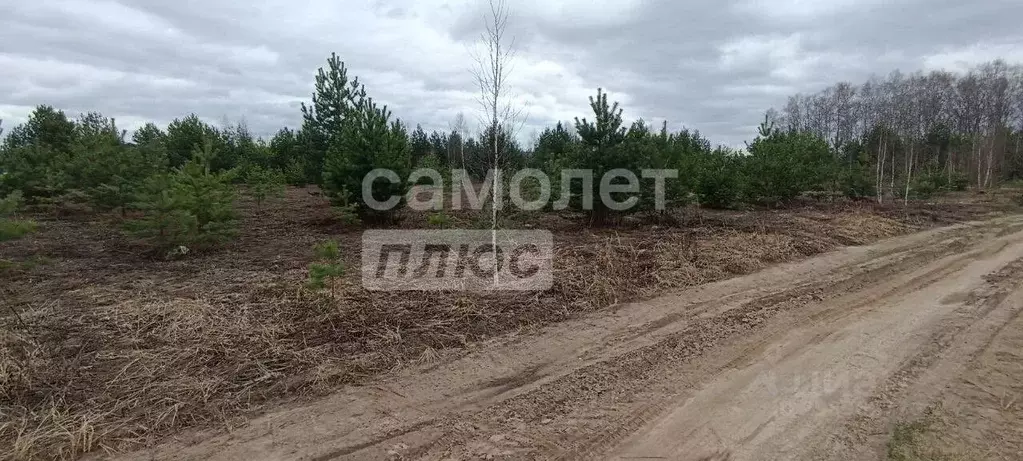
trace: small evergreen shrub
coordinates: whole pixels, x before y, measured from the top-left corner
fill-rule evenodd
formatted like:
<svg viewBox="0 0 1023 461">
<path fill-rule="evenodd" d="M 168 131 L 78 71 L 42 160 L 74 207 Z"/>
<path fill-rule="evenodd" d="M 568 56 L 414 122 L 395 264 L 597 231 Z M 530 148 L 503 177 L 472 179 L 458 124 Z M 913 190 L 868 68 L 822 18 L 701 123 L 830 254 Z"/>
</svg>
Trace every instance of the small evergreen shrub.
<svg viewBox="0 0 1023 461">
<path fill-rule="evenodd" d="M 20 238 L 36 230 L 36 222 L 25 220 L 14 219 L 14 215 L 23 203 L 23 197 L 20 191 L 15 191 L 8 194 L 0 200 L 0 241 L 6 241 Z"/>
<path fill-rule="evenodd" d="M 333 240 L 329 240 L 315 245 L 313 249 L 317 260 L 309 265 L 308 272 L 307 288 L 314 290 L 320 290 L 324 288 L 329 284 L 331 288 L 331 297 L 334 298 L 334 292 L 333 281 L 342 276 L 344 272 L 342 264 L 340 260 L 340 251 L 337 241 Z"/>
<path fill-rule="evenodd" d="M 451 222 L 449 217 L 443 212 L 432 214 L 427 217 L 428 224 L 433 227 L 444 228 L 448 228 Z"/>
<path fill-rule="evenodd" d="M 129 229 L 137 235 L 150 239 L 157 247 L 165 249 L 192 246 L 206 247 L 225 242 L 237 234 L 237 216 L 234 206 L 236 196 L 232 181 L 235 175 L 233 170 L 214 173 L 210 171 L 209 162 L 212 152 L 207 143 L 203 150 L 197 150 L 192 159 L 169 174 L 157 175 L 146 181 L 134 207 L 143 211 L 143 218 L 128 223 Z"/>
<path fill-rule="evenodd" d="M 739 203 L 745 188 L 741 159 L 725 149 L 718 149 L 703 157 L 698 170 L 695 191 L 700 205 L 710 208 L 719 209 L 726 209 L 734 207 Z"/>
<path fill-rule="evenodd" d="M 251 166 L 245 174 L 245 182 L 248 192 L 256 202 L 257 208 L 261 209 L 264 202 L 268 199 L 272 199 L 283 198 L 286 190 L 284 174 L 274 169 L 265 168 L 258 166 Z"/>
</svg>

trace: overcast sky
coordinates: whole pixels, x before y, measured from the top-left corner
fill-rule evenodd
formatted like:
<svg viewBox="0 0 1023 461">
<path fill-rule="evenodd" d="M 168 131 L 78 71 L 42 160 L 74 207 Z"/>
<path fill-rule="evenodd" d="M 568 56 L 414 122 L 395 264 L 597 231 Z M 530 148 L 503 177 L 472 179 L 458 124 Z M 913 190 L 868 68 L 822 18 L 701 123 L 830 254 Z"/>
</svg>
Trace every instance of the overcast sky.
<svg viewBox="0 0 1023 461">
<path fill-rule="evenodd" d="M 335 50 L 367 87 L 367 91 L 410 125 L 421 124 L 427 129 L 446 129 L 459 111 L 474 123 L 479 112 L 469 53 L 482 28 L 482 0 L 406 0 L 376 1 L 300 0 L 0 0 L 0 116 L 8 128 L 21 121 L 36 104 L 51 104 L 72 114 L 94 110 L 117 118 L 122 128 L 132 129 L 146 120 L 164 124 L 192 112 L 213 123 L 244 120 L 258 135 L 270 135 L 280 127 L 300 124 L 299 103 L 310 98 L 315 70 Z M 587 97 L 602 87 L 623 105 L 626 118 L 700 129 L 715 144 L 738 145 L 751 137 L 766 108 L 782 105 L 789 94 L 816 91 L 841 79 L 859 83 L 872 74 L 935 68 L 958 69 L 1000 57 L 1012 62 L 1023 62 L 1023 0 L 507 0 L 512 13 L 508 32 L 515 36 L 518 55 L 508 84 L 517 104 L 528 115 L 519 137 L 525 141 L 543 125 L 588 115 Z"/>
</svg>

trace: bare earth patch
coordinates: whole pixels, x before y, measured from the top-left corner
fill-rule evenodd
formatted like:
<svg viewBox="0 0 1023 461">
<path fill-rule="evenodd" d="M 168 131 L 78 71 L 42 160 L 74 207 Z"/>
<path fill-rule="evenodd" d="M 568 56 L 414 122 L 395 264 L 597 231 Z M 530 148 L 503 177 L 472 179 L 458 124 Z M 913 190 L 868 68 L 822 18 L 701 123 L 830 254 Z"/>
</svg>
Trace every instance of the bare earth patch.
<svg viewBox="0 0 1023 461">
<path fill-rule="evenodd" d="M 280 403 L 325 395 L 345 384 L 365 383 L 373 377 L 413 365 L 444 363 L 496 336 L 521 330 L 533 330 L 620 303 L 752 272 L 847 245 L 859 245 L 922 228 L 1001 213 L 1008 208 L 993 199 L 965 206 L 949 203 L 913 203 L 910 207 L 857 204 L 814 205 L 783 211 L 713 212 L 692 209 L 678 214 L 676 226 L 638 222 L 621 229 L 587 229 L 573 217 L 542 214 L 517 217 L 519 225 L 552 229 L 556 244 L 555 287 L 547 292 L 485 295 L 458 293 L 369 293 L 358 287 L 359 274 L 349 272 L 336 288 L 337 300 L 301 289 L 313 244 L 329 238 L 340 239 L 347 268 L 359 267 L 360 232 L 334 223 L 325 200 L 306 189 L 290 189 L 287 200 L 258 210 L 247 203 L 240 238 L 221 250 L 169 261 L 151 254 L 146 247 L 123 236 L 109 217 L 88 215 L 66 217 L 34 216 L 41 230 L 24 240 L 0 243 L 0 297 L 0 459 L 75 458 L 90 451 L 119 452 L 148 446 L 184 428 L 231 427 Z"/>
<path fill-rule="evenodd" d="M 952 377 L 951 383 L 925 411 L 923 415 L 908 421 L 900 421 L 894 425 L 888 447 L 888 459 L 902 461 L 935 460 L 966 461 L 1023 459 L 1023 316 L 1018 308 L 1011 319 L 1001 327 L 958 377 Z M 1003 302 L 1023 305 L 1023 293 L 1016 291 L 1005 298 Z M 1019 273 L 1013 275 L 1018 279 Z"/>
</svg>

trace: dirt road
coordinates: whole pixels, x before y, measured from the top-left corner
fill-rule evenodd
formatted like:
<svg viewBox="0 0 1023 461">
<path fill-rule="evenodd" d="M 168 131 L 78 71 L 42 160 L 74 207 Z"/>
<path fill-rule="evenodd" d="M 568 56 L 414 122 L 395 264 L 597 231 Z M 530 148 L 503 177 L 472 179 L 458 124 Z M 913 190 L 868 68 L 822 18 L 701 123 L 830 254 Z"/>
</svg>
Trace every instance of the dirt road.
<svg viewBox="0 0 1023 461">
<path fill-rule="evenodd" d="M 671 294 L 550 327 L 477 345 L 469 354 L 451 359 L 431 357 L 370 385 L 346 388 L 318 403 L 290 406 L 211 439 L 195 433 L 146 452 L 127 455 L 130 459 L 313 460 L 354 459 L 698 459 L 728 451 L 736 460 L 815 459 L 882 459 L 892 422 L 919 414 L 955 379 L 970 370 L 1000 331 L 1015 324 L 1023 305 L 1023 218 L 1013 217 L 934 230 L 887 241 L 868 247 L 849 248 L 742 277 Z"/>
</svg>

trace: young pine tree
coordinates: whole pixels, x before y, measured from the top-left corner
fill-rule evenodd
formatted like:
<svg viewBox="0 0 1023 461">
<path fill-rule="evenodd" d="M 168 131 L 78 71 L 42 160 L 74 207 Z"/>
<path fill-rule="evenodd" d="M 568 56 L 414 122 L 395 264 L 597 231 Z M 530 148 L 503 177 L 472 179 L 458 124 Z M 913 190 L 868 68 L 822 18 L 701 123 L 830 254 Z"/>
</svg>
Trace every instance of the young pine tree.
<svg viewBox="0 0 1023 461">
<path fill-rule="evenodd" d="M 401 204 L 407 189 L 404 181 L 408 176 L 411 163 L 411 151 L 406 130 L 400 121 L 389 121 L 390 113 L 386 107 L 379 107 L 369 98 L 365 98 L 350 113 L 344 122 L 340 136 L 332 144 L 326 155 L 323 174 L 323 187 L 337 206 L 354 206 L 362 220 L 389 221 L 394 220 L 394 212 Z M 377 201 L 386 201 L 392 197 L 399 197 L 399 204 L 388 210 L 377 210 L 368 206 L 363 199 L 362 186 L 364 178 L 375 169 L 390 170 L 399 176 L 397 183 L 380 178 L 372 182 L 371 193 Z"/>
<path fill-rule="evenodd" d="M 212 173 L 210 167 L 210 161 L 215 155 L 210 142 L 204 142 L 203 147 L 195 150 L 192 159 L 169 174 L 154 176 L 146 182 L 136 207 L 144 212 L 144 217 L 129 224 L 131 230 L 139 235 L 150 238 L 159 248 L 166 248 L 193 245 L 203 247 L 223 242 L 236 235 L 237 215 L 234 207 L 235 193 L 232 181 L 235 175 L 234 170 Z"/>
<path fill-rule="evenodd" d="M 331 53 L 325 68 L 321 67 L 317 72 L 311 105 L 302 104 L 303 124 L 295 142 L 301 146 L 302 156 L 307 175 L 306 182 L 318 184 L 323 181 L 325 158 L 331 146 L 337 142 L 350 113 L 365 97 L 365 88 L 359 82 L 357 77 L 349 79 L 346 66 L 335 53 Z"/>
<path fill-rule="evenodd" d="M 119 146 L 108 149 L 106 155 L 96 159 L 96 168 L 105 172 L 98 183 L 86 189 L 86 193 L 92 205 L 99 210 L 119 210 L 124 217 L 149 178 L 167 170 L 167 159 L 165 151 L 159 145 L 145 145 L 143 146 Z"/>
<path fill-rule="evenodd" d="M 309 277 L 307 283 L 307 287 L 314 290 L 324 289 L 329 282 L 330 288 L 331 298 L 334 299 L 334 285 L 333 281 L 343 275 L 343 268 L 340 258 L 340 251 L 337 241 L 331 240 L 320 243 L 314 246 L 314 251 L 317 261 L 309 265 Z"/>
<path fill-rule="evenodd" d="M 816 189 L 830 182 L 835 170 L 834 157 L 827 142 L 821 137 L 811 133 L 793 132 L 784 132 L 775 128 L 766 119 L 760 128 L 758 137 L 748 147 L 750 154 L 745 163 L 746 175 L 748 182 L 748 197 L 751 201 L 772 204 L 792 199 L 804 192 Z"/>
<path fill-rule="evenodd" d="M 646 163 L 647 150 L 641 146 L 646 134 L 633 131 L 632 136 L 626 136 L 631 132 L 623 125 L 622 110 L 617 102 L 609 104 L 607 94 L 599 88 L 596 97 L 590 97 L 590 105 L 594 115 L 594 121 L 576 118 L 575 123 L 580 142 L 580 147 L 573 152 L 574 156 L 570 162 L 573 167 L 590 170 L 593 174 L 592 188 L 583 192 L 584 196 L 588 194 L 592 201 L 592 209 L 588 211 L 591 225 L 606 225 L 613 211 L 601 200 L 599 185 L 604 174 L 615 169 L 624 169 L 636 172 L 641 168 L 650 167 Z M 573 197 L 572 204 L 579 207 L 578 197 Z"/>
<path fill-rule="evenodd" d="M 276 169 L 268 168 L 264 168 L 260 166 L 250 166 L 245 175 L 245 182 L 248 192 L 256 202 L 258 209 L 262 209 L 262 204 L 268 199 L 283 198 L 286 190 L 284 174 Z"/>
<path fill-rule="evenodd" d="M 15 191 L 0 199 L 0 242 L 20 238 L 36 229 L 36 224 L 32 221 L 15 219 L 15 215 L 23 202 L 21 191 Z"/>
<path fill-rule="evenodd" d="M 690 173 L 695 175 L 694 190 L 700 206 L 717 209 L 725 209 L 734 207 L 740 204 L 746 185 L 741 154 L 733 152 L 726 148 L 719 147 L 711 152 L 700 154 L 696 162 L 696 168 L 692 169 Z"/>
<path fill-rule="evenodd" d="M 135 234 L 149 239 L 159 248 L 164 249 L 191 244 L 195 237 L 198 229 L 196 217 L 189 210 L 184 196 L 176 186 L 176 178 L 174 173 L 157 175 L 147 179 L 138 193 L 138 200 L 133 206 L 143 212 L 143 217 L 128 223 L 128 229 Z"/>
</svg>

